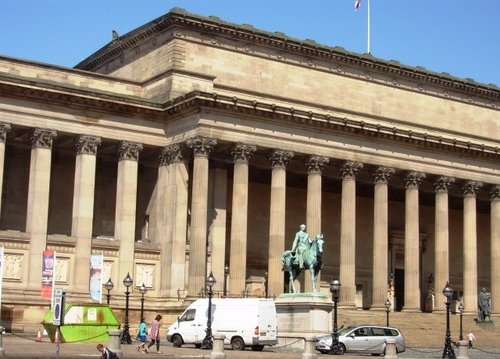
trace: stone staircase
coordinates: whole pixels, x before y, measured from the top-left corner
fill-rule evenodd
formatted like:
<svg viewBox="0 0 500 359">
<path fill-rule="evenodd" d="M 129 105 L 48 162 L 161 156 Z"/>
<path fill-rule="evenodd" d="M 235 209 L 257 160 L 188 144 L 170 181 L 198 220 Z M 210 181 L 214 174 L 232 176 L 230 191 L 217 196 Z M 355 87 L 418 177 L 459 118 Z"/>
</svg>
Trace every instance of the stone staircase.
<svg viewBox="0 0 500 359">
<path fill-rule="evenodd" d="M 444 347 L 446 331 L 446 313 L 422 313 L 400 312 L 391 312 L 389 319 L 390 326 L 400 329 L 404 335 L 407 347 L 438 348 Z M 465 341 L 470 329 L 478 340 L 473 344 L 479 348 L 500 348 L 500 317 L 493 317 L 491 322 L 475 322 L 475 315 L 464 315 L 462 319 L 463 335 Z M 354 310 L 339 308 L 337 322 L 339 327 L 342 325 L 363 324 L 386 325 L 386 311 L 362 310 Z M 458 341 L 460 328 L 460 316 L 457 314 L 450 314 L 450 329 L 452 341 Z M 499 322 L 497 325 L 495 321 Z"/>
</svg>

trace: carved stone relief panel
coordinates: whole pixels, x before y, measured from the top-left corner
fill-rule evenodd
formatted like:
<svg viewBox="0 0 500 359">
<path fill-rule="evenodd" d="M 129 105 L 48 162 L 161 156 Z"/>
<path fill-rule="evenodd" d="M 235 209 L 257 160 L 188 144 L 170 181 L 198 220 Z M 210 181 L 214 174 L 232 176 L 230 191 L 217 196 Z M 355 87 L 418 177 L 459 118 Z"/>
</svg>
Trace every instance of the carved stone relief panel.
<svg viewBox="0 0 500 359">
<path fill-rule="evenodd" d="M 136 266 L 136 271 L 135 278 L 134 282 L 136 287 L 140 287 L 143 283 L 149 289 L 153 288 L 154 280 L 155 269 L 155 265 L 153 264 L 138 263 Z"/>
<path fill-rule="evenodd" d="M 68 284 L 69 271 L 70 265 L 70 258 L 68 257 L 56 257 L 55 271 L 54 276 L 55 282 L 59 284 Z"/>
<path fill-rule="evenodd" d="M 24 255 L 20 254 L 7 254 L 7 252 L 4 256 L 4 265 L 3 278 L 10 281 L 22 281 L 22 272 L 24 261 Z"/>
</svg>

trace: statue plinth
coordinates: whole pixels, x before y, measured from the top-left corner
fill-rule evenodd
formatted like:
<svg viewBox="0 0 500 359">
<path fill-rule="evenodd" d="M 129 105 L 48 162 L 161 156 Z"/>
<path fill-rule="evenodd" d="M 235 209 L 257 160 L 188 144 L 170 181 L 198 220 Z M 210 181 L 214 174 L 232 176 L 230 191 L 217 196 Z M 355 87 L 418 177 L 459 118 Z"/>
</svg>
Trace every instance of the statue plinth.
<svg viewBox="0 0 500 359">
<path fill-rule="evenodd" d="M 287 293 L 281 294 L 275 302 L 276 307 L 280 341 L 278 345 L 289 345 L 293 343 L 292 348 L 299 350 L 303 350 L 305 341 L 297 339 L 324 335 L 332 332 L 332 318 L 331 313 L 333 309 L 333 302 L 324 293 Z"/>
</svg>

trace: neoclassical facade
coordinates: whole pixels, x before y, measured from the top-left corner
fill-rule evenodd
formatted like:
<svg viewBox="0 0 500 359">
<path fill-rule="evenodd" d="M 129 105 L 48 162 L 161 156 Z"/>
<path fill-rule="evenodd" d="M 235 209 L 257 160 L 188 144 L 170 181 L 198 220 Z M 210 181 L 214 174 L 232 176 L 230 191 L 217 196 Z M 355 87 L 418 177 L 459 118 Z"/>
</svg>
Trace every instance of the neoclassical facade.
<svg viewBox="0 0 500 359">
<path fill-rule="evenodd" d="M 278 295 L 288 289 L 286 273 L 281 271 L 280 254 L 291 246 L 296 231 L 303 222 L 311 236 L 324 233 L 324 266 L 321 274 L 322 290 L 328 292 L 328 282 L 336 275 L 342 283 L 340 304 L 347 309 L 381 310 L 389 294 L 397 310 L 415 312 L 445 309 L 442 299 L 427 303 L 433 291 L 439 293 L 448 280 L 470 315 L 477 311 L 478 291 L 484 286 L 491 294 L 493 315 L 500 314 L 500 88 L 335 48 L 230 23 L 173 9 L 167 14 L 109 43 L 72 69 L 0 56 L 0 164 L 1 184 L 0 241 L 4 248 L 2 322 L 16 330 L 29 330 L 38 324 L 50 303 L 40 298 L 42 254 L 47 248 L 57 251 L 56 286 L 64 289 L 71 302 L 89 302 L 89 263 L 91 254 L 104 254 L 104 280 L 110 277 L 116 286 L 111 293 L 114 308 L 124 308 L 123 279 L 129 272 L 134 280 L 131 309 L 138 310 L 140 295 L 135 287 L 146 283 L 148 310 L 162 312 L 178 309 L 203 292 L 206 275 L 212 270 L 217 280 L 215 290 L 220 293 L 225 285 L 229 295 Z M 307 277 L 299 284 L 306 291 L 312 286 Z"/>
</svg>

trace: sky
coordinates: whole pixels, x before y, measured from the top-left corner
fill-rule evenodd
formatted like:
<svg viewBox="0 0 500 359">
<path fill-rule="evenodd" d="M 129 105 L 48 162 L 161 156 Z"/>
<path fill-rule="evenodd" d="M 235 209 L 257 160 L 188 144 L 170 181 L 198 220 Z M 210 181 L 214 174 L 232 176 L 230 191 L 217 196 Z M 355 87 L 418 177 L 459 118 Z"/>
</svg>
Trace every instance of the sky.
<svg viewBox="0 0 500 359">
<path fill-rule="evenodd" d="M 362 54 L 368 52 L 368 5 L 370 5 L 370 53 L 377 58 L 388 61 L 395 60 L 407 66 L 420 66 L 437 73 L 445 72 L 450 75 L 500 87 L 500 0 L 361 0 L 361 7 L 355 11 L 354 0 L 114 0 L 0 0 L 0 55 L 67 67 L 73 67 L 112 40 L 112 29 L 123 35 L 165 14 L 174 7 L 179 7 L 197 15 L 218 17 L 224 21 L 239 25 L 249 24 L 260 30 L 271 32 L 280 32 L 299 40 L 310 39 L 329 47 L 339 46 L 348 51 Z"/>
</svg>

